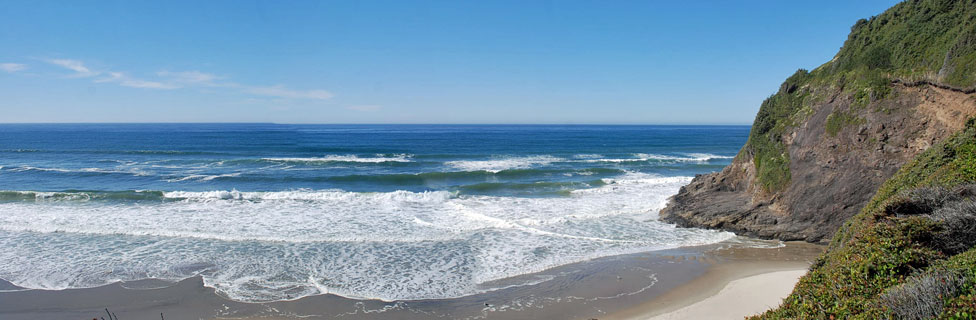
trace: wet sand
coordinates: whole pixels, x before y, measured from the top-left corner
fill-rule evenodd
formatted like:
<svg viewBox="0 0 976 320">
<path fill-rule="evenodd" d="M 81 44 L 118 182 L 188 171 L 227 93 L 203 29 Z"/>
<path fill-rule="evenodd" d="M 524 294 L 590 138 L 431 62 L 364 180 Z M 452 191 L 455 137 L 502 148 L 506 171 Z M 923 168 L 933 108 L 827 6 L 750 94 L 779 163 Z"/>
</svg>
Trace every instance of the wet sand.
<svg viewBox="0 0 976 320">
<path fill-rule="evenodd" d="M 0 283 L 0 319 L 88 319 L 105 316 L 105 307 L 122 319 L 160 319 L 160 312 L 168 319 L 430 319 L 643 319 L 675 311 L 714 296 L 734 280 L 779 271 L 806 269 L 824 247 L 802 243 L 790 243 L 778 248 L 754 248 L 767 242 L 743 241 L 732 242 L 602 258 L 555 268 L 542 272 L 499 281 L 498 284 L 521 283 L 531 280 L 537 284 L 511 287 L 481 294 L 452 299 L 401 301 L 356 300 L 328 294 L 302 298 L 297 300 L 262 303 L 244 303 L 225 299 L 204 285 L 199 277 L 184 280 L 174 284 L 156 280 L 117 283 L 95 288 L 59 290 L 20 290 L 8 283 Z"/>
</svg>

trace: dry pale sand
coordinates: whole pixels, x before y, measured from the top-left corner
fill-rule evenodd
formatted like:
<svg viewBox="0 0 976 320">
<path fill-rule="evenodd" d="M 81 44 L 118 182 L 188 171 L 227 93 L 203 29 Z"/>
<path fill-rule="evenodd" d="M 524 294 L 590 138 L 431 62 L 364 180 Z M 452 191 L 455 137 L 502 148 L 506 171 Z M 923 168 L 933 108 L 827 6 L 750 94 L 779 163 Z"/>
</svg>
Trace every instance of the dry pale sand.
<svg viewBox="0 0 976 320">
<path fill-rule="evenodd" d="M 783 255 L 798 257 L 813 257 L 818 252 L 822 252 L 822 247 L 803 243 L 789 243 L 786 247 L 777 249 L 731 248 L 712 252 L 713 257 L 724 262 L 715 264 L 703 275 L 660 296 L 628 308 L 624 308 L 599 319 L 604 320 L 688 319 L 741 319 L 746 316 L 758 314 L 773 307 L 778 306 L 782 299 L 789 295 L 796 283 L 809 267 L 810 260 L 782 259 Z"/>
<path fill-rule="evenodd" d="M 655 320 L 703 319 L 741 319 L 747 316 L 756 315 L 779 305 L 792 291 L 795 284 L 806 273 L 806 269 L 772 272 L 732 281 L 717 294 L 680 309 L 664 314 L 649 318 Z"/>
</svg>

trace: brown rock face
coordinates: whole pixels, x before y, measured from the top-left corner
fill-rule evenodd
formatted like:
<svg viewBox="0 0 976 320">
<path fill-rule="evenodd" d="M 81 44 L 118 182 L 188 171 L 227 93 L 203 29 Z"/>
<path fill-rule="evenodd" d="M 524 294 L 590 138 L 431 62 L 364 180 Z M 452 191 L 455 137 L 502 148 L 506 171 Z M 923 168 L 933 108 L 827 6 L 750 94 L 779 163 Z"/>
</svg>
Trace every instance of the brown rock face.
<svg viewBox="0 0 976 320">
<path fill-rule="evenodd" d="M 752 155 L 742 151 L 731 164 L 719 172 L 698 176 L 671 198 L 667 207 L 660 212 L 660 219 L 683 226 L 722 229 L 745 235 L 785 240 L 826 241 L 849 218 L 858 212 L 873 195 L 880 185 L 917 154 L 963 127 L 966 120 L 976 114 L 976 97 L 966 92 L 924 84 L 893 84 L 894 96 L 858 107 L 849 95 L 837 92 L 824 102 L 813 106 L 812 112 L 803 122 L 787 131 L 783 138 L 789 152 L 791 183 L 781 191 L 769 194 L 758 187 Z M 827 117 L 834 112 L 845 112 L 856 115 L 861 120 L 845 125 L 833 136 L 826 131 Z"/>
</svg>

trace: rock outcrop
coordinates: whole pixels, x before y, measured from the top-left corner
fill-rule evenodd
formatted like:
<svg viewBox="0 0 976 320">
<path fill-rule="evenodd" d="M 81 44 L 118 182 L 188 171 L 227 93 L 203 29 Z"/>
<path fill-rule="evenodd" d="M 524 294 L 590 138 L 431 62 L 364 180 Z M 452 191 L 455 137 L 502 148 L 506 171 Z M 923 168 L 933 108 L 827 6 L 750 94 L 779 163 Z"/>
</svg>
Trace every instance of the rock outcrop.
<svg viewBox="0 0 976 320">
<path fill-rule="evenodd" d="M 900 3 L 879 16 L 856 22 L 844 46 L 833 60 L 809 72 L 802 69 L 785 81 L 778 92 L 763 103 L 746 144 L 731 164 L 720 172 L 698 176 L 671 199 L 660 215 L 662 220 L 680 225 L 728 230 L 741 234 L 786 240 L 825 241 L 868 202 L 881 184 L 916 155 L 964 127 L 966 120 L 976 114 L 976 41 L 976 3 L 969 1 L 938 1 L 917 0 Z"/>
<path fill-rule="evenodd" d="M 894 98 L 878 101 L 867 105 L 864 112 L 857 112 L 861 120 L 846 126 L 833 135 L 826 131 L 827 118 L 834 114 L 849 112 L 853 102 L 841 92 L 835 92 L 823 103 L 812 106 L 812 114 L 800 125 L 790 129 L 783 138 L 789 152 L 791 180 L 788 186 L 780 192 L 765 192 L 757 181 L 753 154 L 744 149 L 729 166 L 719 172 L 698 176 L 674 196 L 660 215 L 663 220 L 681 225 L 729 230 L 741 234 L 786 240 L 825 241 L 850 217 L 857 213 L 874 194 L 878 187 L 895 173 L 901 166 L 921 152 L 962 128 L 968 118 L 976 114 L 976 96 L 930 85 L 907 86 L 893 83 Z"/>
</svg>

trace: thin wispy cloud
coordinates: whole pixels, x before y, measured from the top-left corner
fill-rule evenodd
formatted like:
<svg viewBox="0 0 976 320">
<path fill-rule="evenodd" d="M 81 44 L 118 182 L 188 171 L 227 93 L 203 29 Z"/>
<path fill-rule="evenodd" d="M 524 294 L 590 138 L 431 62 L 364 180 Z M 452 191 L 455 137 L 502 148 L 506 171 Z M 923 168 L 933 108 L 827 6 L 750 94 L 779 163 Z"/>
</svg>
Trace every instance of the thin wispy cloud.
<svg viewBox="0 0 976 320">
<path fill-rule="evenodd" d="M 122 72 L 107 72 L 108 77 L 96 79 L 95 82 L 100 83 L 116 83 L 122 86 L 135 88 L 156 89 L 176 89 L 181 87 L 175 84 L 131 78 Z"/>
<path fill-rule="evenodd" d="M 1 70 L 8 73 L 12 73 L 20 71 L 27 69 L 27 65 L 23 64 L 13 63 L 0 63 L 0 70 Z"/>
<path fill-rule="evenodd" d="M 324 100 L 331 99 L 334 95 L 329 91 L 318 89 L 299 90 L 290 88 L 283 85 L 265 86 L 246 85 L 234 82 L 224 81 L 225 78 L 214 74 L 194 70 L 188 71 L 174 71 L 164 70 L 155 73 L 155 79 L 138 78 L 119 71 L 93 69 L 85 65 L 82 61 L 69 59 L 49 59 L 43 60 L 51 64 L 75 72 L 67 76 L 74 78 L 96 78 L 92 81 L 99 83 L 113 83 L 121 86 L 134 88 L 167 90 L 183 88 L 223 88 L 250 95 L 289 99 Z M 12 73 L 4 65 L 0 63 L 0 69 Z M 19 65 L 11 64 L 10 69 L 16 69 Z"/>
<path fill-rule="evenodd" d="M 78 77 L 89 77 L 96 76 L 100 74 L 99 72 L 95 72 L 91 70 L 87 67 L 80 61 L 67 59 L 52 59 L 47 61 L 55 65 L 71 70 L 76 73 L 71 76 Z"/>
<path fill-rule="evenodd" d="M 93 81 L 99 83 L 115 83 L 122 86 L 135 88 L 154 89 L 175 89 L 181 87 L 174 84 L 140 79 L 129 76 L 122 72 L 110 71 L 103 71 L 93 70 L 85 65 L 82 61 L 67 59 L 49 59 L 48 62 L 52 64 L 76 72 L 68 77 L 100 77 Z"/>
<path fill-rule="evenodd" d="M 196 71 L 184 71 L 180 72 L 162 71 L 156 73 L 160 77 L 162 77 L 174 82 L 191 84 L 214 85 L 218 85 L 215 81 L 223 78 L 213 74 Z"/>
<path fill-rule="evenodd" d="M 303 99 L 309 99 L 326 100 L 332 98 L 333 94 L 324 90 L 297 90 L 289 89 L 281 85 L 274 86 L 259 86 L 247 87 L 245 91 L 252 94 L 259 95 L 282 98 Z"/>
</svg>

